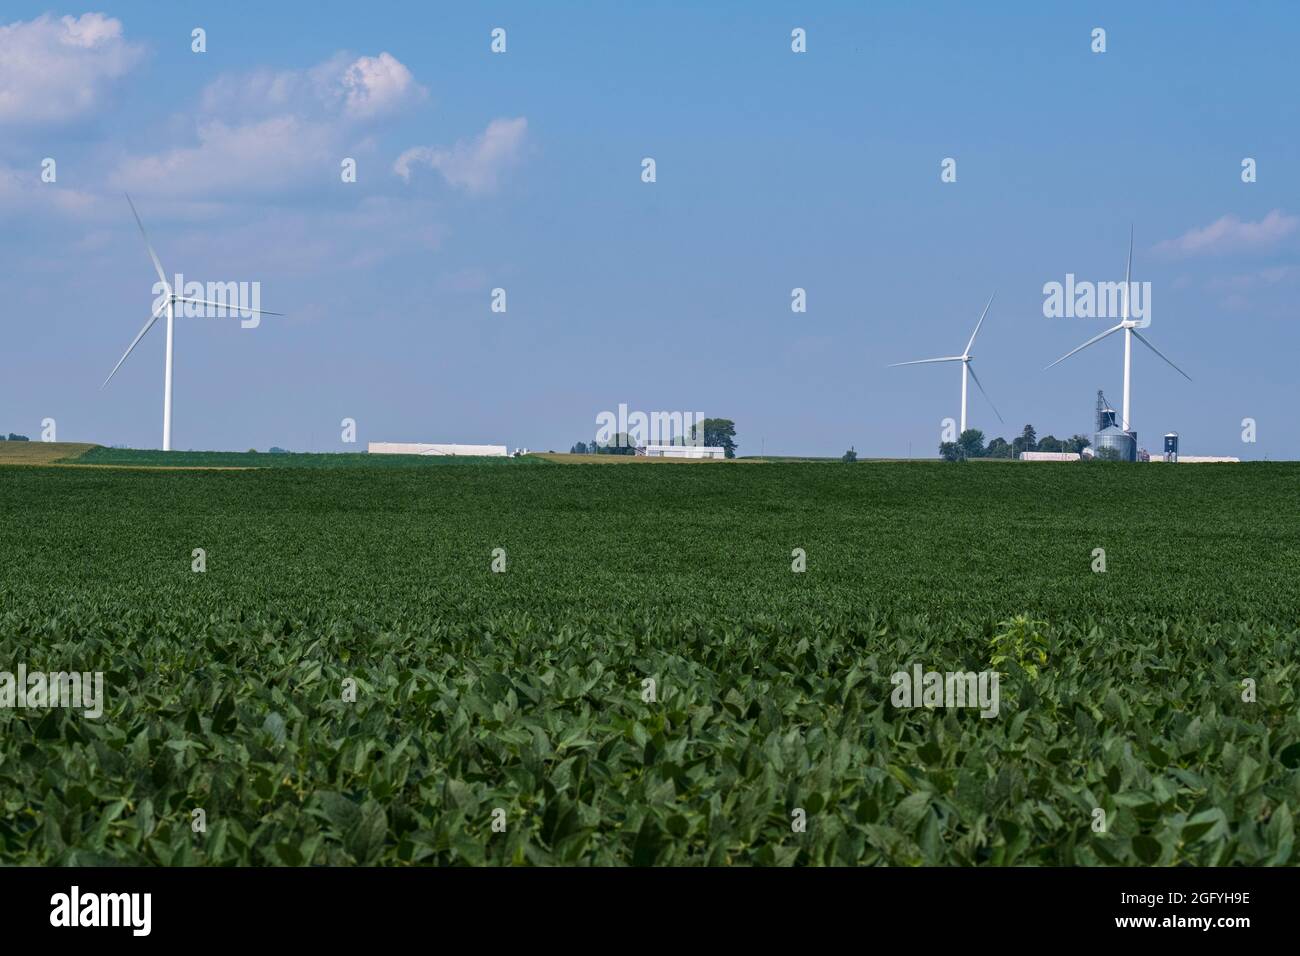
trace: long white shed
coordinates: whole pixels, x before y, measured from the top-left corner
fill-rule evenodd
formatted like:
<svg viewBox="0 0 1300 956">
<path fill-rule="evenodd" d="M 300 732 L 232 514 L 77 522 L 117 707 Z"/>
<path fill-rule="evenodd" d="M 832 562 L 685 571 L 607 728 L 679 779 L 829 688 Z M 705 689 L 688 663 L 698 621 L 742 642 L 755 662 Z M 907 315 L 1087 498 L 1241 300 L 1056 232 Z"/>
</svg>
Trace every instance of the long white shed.
<svg viewBox="0 0 1300 956">
<path fill-rule="evenodd" d="M 507 445 L 494 445 L 434 443 L 368 442 L 368 452 L 372 454 L 394 454 L 444 456 L 471 456 L 508 457 Z"/>
<path fill-rule="evenodd" d="M 1081 457 L 1080 453 L 1060 452 L 1036 452 L 1027 451 L 1019 453 L 1019 459 L 1023 461 L 1041 461 L 1056 462 L 1079 461 Z"/>
<path fill-rule="evenodd" d="M 652 444 L 637 450 L 637 454 L 643 454 L 647 457 L 684 458 L 697 459 L 725 459 L 725 448 L 720 446 L 674 445 Z"/>
</svg>

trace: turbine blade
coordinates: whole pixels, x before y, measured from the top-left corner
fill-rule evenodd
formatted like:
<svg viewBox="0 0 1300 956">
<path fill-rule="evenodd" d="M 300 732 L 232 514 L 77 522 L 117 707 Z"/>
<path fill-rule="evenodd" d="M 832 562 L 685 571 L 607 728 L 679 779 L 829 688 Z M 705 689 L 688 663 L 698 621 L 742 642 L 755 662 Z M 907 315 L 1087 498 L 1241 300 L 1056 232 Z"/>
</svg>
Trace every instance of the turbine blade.
<svg viewBox="0 0 1300 956">
<path fill-rule="evenodd" d="M 281 313 L 245 307 L 234 304 L 203 299 L 191 298 L 178 296 L 175 301 L 192 303 L 213 306 L 235 312 L 248 312 L 266 315 L 282 316 L 285 314 Z"/>
<path fill-rule="evenodd" d="M 1082 344 L 1047 366 L 1045 370 L 1050 368 L 1056 365 L 1080 351 L 1099 341 L 1109 335 L 1123 328 L 1123 324 L 1119 324 L 1105 331 Z"/>
<path fill-rule="evenodd" d="M 137 335 L 105 381 L 101 386 L 101 390 L 106 386 L 139 342 L 146 334 L 161 315 L 165 307 L 165 303 L 156 309 Z"/>
<path fill-rule="evenodd" d="M 1176 365 L 1135 329 L 1131 329 L 1132 333 L 1149 348 L 1163 360 L 1191 382 L 1192 380 L 1185 372 Z"/>
<path fill-rule="evenodd" d="M 1123 321 L 1129 320 L 1129 301 L 1131 286 L 1131 263 L 1133 247 L 1133 227 L 1131 223 L 1130 238 L 1130 242 L 1126 267 L 1126 275 L 1124 291 Z"/>
<path fill-rule="evenodd" d="M 162 266 L 148 238 L 140 218 L 128 194 L 124 193 L 132 211 L 158 275 L 165 287 L 168 293 L 173 291 L 166 277 Z"/>
<path fill-rule="evenodd" d="M 1001 423 L 1005 424 L 999 412 L 980 382 L 973 368 L 973 363 L 967 361 L 967 368 L 976 384 L 979 389 L 989 403 Z"/>
<path fill-rule="evenodd" d="M 963 355 L 969 355 L 973 343 L 996 293 L 995 291 L 990 297 L 981 315 L 964 351 Z"/>
<path fill-rule="evenodd" d="M 946 357 L 933 358 L 896 363 L 892 363 L 886 367 L 896 367 L 910 365 L 933 363 L 957 361 L 963 361 L 965 356 L 950 356 Z"/>
</svg>

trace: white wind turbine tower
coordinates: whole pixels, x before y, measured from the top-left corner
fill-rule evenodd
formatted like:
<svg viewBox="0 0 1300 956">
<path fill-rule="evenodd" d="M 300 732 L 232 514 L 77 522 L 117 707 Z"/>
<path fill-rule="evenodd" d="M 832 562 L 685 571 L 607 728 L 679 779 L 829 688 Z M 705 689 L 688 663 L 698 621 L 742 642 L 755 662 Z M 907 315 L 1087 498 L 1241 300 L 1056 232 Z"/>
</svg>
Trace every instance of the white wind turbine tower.
<svg viewBox="0 0 1300 956">
<path fill-rule="evenodd" d="M 173 386 L 173 331 L 176 303 L 190 303 L 268 315 L 283 315 L 278 313 L 236 306 L 225 303 L 181 296 L 168 281 L 160 262 L 148 238 L 137 211 L 127 194 L 128 201 L 166 295 L 165 302 L 157 306 L 101 387 L 101 391 L 106 386 L 132 351 L 164 312 L 167 320 L 166 331 L 163 425 L 163 451 L 171 451 L 172 396 Z"/>
<path fill-rule="evenodd" d="M 1124 330 L 1124 359 L 1122 413 L 1122 430 L 1132 432 L 1130 414 L 1131 346 L 1132 337 L 1136 337 L 1159 357 L 1190 382 L 1191 378 L 1137 331 L 1138 323 L 1129 318 L 1129 303 L 1131 288 L 1131 264 L 1133 245 L 1133 230 L 1131 226 L 1129 247 L 1124 288 L 1122 321 L 1077 347 L 1045 368 L 1049 369 L 1073 355 L 1117 331 Z"/>
<path fill-rule="evenodd" d="M 960 355 L 925 359 L 906 362 L 892 363 L 889 367 L 897 367 L 909 365 L 950 362 L 962 362 L 961 399 L 960 433 L 967 431 L 967 372 L 993 409 L 1000 422 L 1004 421 L 984 389 L 973 369 L 971 349 L 979 330 L 996 293 L 990 297 L 964 350 Z"/>
</svg>

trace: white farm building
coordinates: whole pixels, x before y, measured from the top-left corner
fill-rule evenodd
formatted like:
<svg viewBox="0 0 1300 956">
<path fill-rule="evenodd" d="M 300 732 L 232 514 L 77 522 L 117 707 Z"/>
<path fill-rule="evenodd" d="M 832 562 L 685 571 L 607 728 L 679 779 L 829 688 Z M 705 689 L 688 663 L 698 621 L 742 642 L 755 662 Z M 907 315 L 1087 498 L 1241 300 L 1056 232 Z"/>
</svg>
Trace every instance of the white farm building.
<svg viewBox="0 0 1300 956">
<path fill-rule="evenodd" d="M 1241 461 L 1238 457 L 1222 456 L 1198 456 L 1180 455 L 1176 458 L 1177 463 L 1237 463 Z M 1153 456 L 1150 461 L 1163 461 L 1163 459 Z"/>
<path fill-rule="evenodd" d="M 725 448 L 720 446 L 676 445 L 651 444 L 636 449 L 636 454 L 651 457 L 702 459 L 725 459 Z"/>
<path fill-rule="evenodd" d="M 1035 452 L 1028 451 L 1020 453 L 1019 458 L 1023 461 L 1045 461 L 1056 462 L 1079 461 L 1082 456 L 1078 453 L 1056 452 Z"/>
<path fill-rule="evenodd" d="M 508 451 L 506 445 L 491 445 L 431 443 L 369 442 L 367 451 L 372 454 L 395 454 L 441 456 L 472 456 L 507 457 Z"/>
</svg>

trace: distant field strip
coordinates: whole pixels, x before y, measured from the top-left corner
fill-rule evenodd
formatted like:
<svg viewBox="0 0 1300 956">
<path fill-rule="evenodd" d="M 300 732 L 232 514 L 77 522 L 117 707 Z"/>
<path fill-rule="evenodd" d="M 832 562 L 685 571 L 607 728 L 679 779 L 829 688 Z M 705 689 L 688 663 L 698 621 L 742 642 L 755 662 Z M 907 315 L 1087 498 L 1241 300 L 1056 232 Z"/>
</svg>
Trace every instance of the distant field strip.
<svg viewBox="0 0 1300 956">
<path fill-rule="evenodd" d="M 63 460 L 74 460 L 95 447 L 91 444 L 79 443 L 44 442 L 17 442 L 8 440 L 0 442 L 0 465 L 31 465 L 50 464 Z"/>
<path fill-rule="evenodd" d="M 547 452 L 545 453 L 532 453 L 529 457 L 535 457 L 559 464 L 668 464 L 718 464 L 737 461 L 740 459 L 723 459 L 685 458 L 661 456 L 645 456 L 614 454 L 576 454 Z"/>
<path fill-rule="evenodd" d="M 195 452 L 122 449 L 95 446 L 68 461 L 76 464 L 144 467 L 245 468 L 375 469 L 444 466 L 488 465 L 502 467 L 547 464 L 532 455 L 518 458 L 502 457 L 369 454 L 365 452 L 343 453 L 294 453 L 200 451 Z"/>
</svg>

